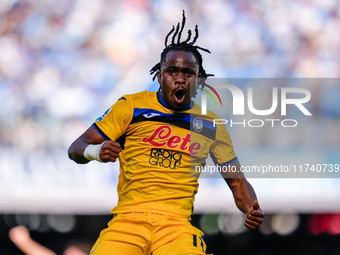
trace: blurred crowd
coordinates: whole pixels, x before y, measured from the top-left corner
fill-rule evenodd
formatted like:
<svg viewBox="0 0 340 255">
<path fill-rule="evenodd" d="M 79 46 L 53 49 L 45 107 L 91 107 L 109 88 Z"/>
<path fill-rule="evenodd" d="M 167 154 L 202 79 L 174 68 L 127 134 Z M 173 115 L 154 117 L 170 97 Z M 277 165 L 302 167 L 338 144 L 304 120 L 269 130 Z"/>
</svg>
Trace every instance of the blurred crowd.
<svg viewBox="0 0 340 255">
<path fill-rule="evenodd" d="M 159 85 L 152 81 L 149 71 L 158 60 L 164 45 L 164 38 L 173 25 L 180 21 L 182 9 L 186 10 L 187 22 L 186 29 L 193 29 L 195 24 L 199 25 L 200 36 L 197 43 L 201 47 L 208 48 L 213 54 L 203 53 L 204 65 L 208 73 L 214 73 L 216 77 L 244 77 L 335 78 L 340 77 L 340 6 L 337 0 L 293 0 L 277 1 L 263 0 L 251 1 L 247 0 L 235 1 L 214 0 L 207 2 L 196 0 L 155 1 L 149 0 L 35 0 L 5 0 L 0 3 L 0 147 L 17 147 L 23 150 L 42 149 L 53 147 L 66 147 L 101 114 L 123 94 L 141 91 L 146 89 L 156 91 Z M 320 93 L 320 85 L 311 88 L 312 93 L 319 95 L 312 100 L 315 110 L 322 104 L 326 110 L 325 116 L 333 121 L 340 117 L 340 106 L 328 103 L 337 101 L 340 94 L 339 87 L 334 86 Z"/>
</svg>

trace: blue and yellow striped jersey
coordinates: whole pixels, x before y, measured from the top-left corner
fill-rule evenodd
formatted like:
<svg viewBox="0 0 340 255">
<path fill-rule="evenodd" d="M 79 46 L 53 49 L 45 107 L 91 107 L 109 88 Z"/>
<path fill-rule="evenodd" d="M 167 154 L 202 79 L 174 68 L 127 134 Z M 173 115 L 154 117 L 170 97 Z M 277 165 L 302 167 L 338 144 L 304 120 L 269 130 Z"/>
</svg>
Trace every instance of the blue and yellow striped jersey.
<svg viewBox="0 0 340 255">
<path fill-rule="evenodd" d="M 194 196 L 197 192 L 198 185 L 197 176 L 192 174 L 191 170 L 197 166 L 202 166 L 210 153 L 216 164 L 227 165 L 237 160 L 225 125 L 219 125 L 213 126 L 213 119 L 218 117 L 210 112 L 206 115 L 200 115 L 201 109 L 196 103 L 189 104 L 183 111 L 176 111 L 160 98 L 160 92 L 151 92 L 145 91 L 137 94 L 123 96 L 101 117 L 95 121 L 94 126 L 101 135 L 106 139 L 120 142 L 122 150 L 119 155 L 120 167 L 119 183 L 117 188 L 119 200 L 117 206 L 111 210 L 113 214 L 133 211 L 163 213 L 177 217 L 185 217 L 189 219 L 193 211 Z"/>
</svg>

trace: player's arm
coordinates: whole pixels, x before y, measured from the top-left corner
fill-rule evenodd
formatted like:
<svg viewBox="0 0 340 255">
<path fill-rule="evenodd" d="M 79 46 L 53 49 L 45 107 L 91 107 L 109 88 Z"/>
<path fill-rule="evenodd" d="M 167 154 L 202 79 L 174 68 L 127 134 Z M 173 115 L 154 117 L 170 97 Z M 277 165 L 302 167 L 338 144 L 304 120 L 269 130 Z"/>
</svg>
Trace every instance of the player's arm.
<svg viewBox="0 0 340 255">
<path fill-rule="evenodd" d="M 27 228 L 23 226 L 19 226 L 12 228 L 9 232 L 9 236 L 11 240 L 24 254 L 29 255 L 56 255 L 56 253 L 55 253 L 46 247 L 38 243 L 32 239 L 29 232 Z"/>
<path fill-rule="evenodd" d="M 82 135 L 73 142 L 69 148 L 68 152 L 69 158 L 80 164 L 84 164 L 89 162 L 91 160 L 96 160 L 102 162 L 115 162 L 121 149 L 120 148 L 120 143 L 109 140 L 105 140 L 97 131 L 93 126 L 89 127 Z"/>
<path fill-rule="evenodd" d="M 246 214 L 246 219 L 244 224 L 247 228 L 252 230 L 255 229 L 262 223 L 264 215 L 258 203 L 256 195 L 254 190 L 250 183 L 246 179 L 243 174 L 240 170 L 240 163 L 237 161 L 230 166 L 233 170 L 226 173 L 222 173 L 222 175 L 232 192 L 236 206 L 244 213 Z"/>
</svg>

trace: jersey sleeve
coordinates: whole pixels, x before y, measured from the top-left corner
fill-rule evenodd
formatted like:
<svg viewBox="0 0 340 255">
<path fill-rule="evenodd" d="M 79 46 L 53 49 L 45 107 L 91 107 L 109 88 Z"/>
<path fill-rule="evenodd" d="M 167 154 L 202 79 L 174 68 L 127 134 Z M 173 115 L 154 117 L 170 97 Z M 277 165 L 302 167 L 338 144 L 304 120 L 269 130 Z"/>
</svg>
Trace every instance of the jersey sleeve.
<svg viewBox="0 0 340 255">
<path fill-rule="evenodd" d="M 132 101 L 131 97 L 127 96 L 123 96 L 113 105 L 100 117 L 95 121 L 94 126 L 97 130 L 103 137 L 106 140 L 110 140 L 115 141 L 124 134 L 132 119 L 133 115 L 133 108 Z"/>
<path fill-rule="evenodd" d="M 211 158 L 213 159 L 214 163 L 219 165 L 224 166 L 230 165 L 234 163 L 238 160 L 234 150 L 232 142 L 229 134 L 225 125 L 217 125 L 217 128 L 215 140 L 211 147 L 210 152 Z"/>
</svg>

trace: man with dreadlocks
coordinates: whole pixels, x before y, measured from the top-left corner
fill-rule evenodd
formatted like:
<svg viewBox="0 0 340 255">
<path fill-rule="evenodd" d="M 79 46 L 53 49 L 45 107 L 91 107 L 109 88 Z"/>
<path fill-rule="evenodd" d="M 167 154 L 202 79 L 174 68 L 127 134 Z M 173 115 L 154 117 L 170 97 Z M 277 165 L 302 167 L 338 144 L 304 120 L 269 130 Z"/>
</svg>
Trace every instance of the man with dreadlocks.
<svg viewBox="0 0 340 255">
<path fill-rule="evenodd" d="M 69 147 L 69 157 L 78 163 L 87 163 L 92 160 L 103 162 L 115 162 L 118 157 L 120 164 L 120 171 L 118 187 L 118 204 L 112 211 L 113 218 L 102 232 L 93 247 L 91 254 L 119 254 L 126 255 L 133 254 L 174 255 L 187 254 L 206 254 L 206 246 L 203 240 L 203 233 L 190 223 L 194 199 L 198 186 L 197 177 L 190 172 L 192 164 L 203 165 L 208 154 L 221 166 L 230 165 L 239 169 L 240 165 L 234 152 L 229 135 L 225 127 L 218 127 L 207 132 L 190 132 L 191 120 L 190 116 L 199 116 L 205 123 L 212 124 L 212 118 L 200 115 L 200 107 L 192 102 L 191 98 L 196 92 L 198 79 L 204 79 L 211 75 L 206 73 L 202 65 L 202 57 L 198 50 L 209 51 L 194 45 L 198 37 L 198 27 L 195 28 L 195 36 L 191 42 L 191 30 L 188 31 L 188 38 L 181 43 L 181 38 L 185 22 L 184 11 L 182 23 L 168 33 L 165 40 L 165 48 L 162 53 L 160 62 L 149 71 L 158 79 L 161 89 L 157 92 L 146 91 L 122 97 Z M 258 204 L 254 190 L 242 175 L 224 177 L 233 194 L 237 207 L 246 214 L 245 226 L 251 229 L 257 228 L 262 222 L 263 214 Z M 173 32 L 172 41 L 168 46 L 168 39 Z"/>
</svg>

